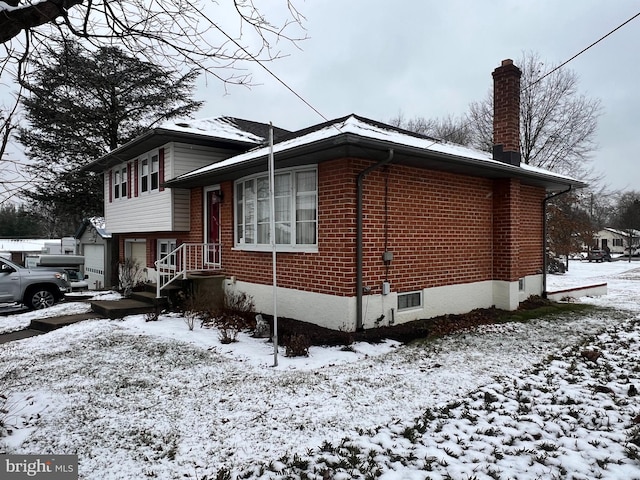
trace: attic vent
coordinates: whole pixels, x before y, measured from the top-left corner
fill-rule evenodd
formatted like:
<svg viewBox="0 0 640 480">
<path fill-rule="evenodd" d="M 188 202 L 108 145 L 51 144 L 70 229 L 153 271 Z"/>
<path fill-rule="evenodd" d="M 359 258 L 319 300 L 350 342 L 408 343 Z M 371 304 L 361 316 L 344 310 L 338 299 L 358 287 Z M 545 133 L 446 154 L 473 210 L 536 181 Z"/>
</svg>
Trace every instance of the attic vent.
<svg viewBox="0 0 640 480">
<path fill-rule="evenodd" d="M 187 123 L 177 123 L 176 126 L 187 128 L 188 128 L 191 126 Z"/>
</svg>

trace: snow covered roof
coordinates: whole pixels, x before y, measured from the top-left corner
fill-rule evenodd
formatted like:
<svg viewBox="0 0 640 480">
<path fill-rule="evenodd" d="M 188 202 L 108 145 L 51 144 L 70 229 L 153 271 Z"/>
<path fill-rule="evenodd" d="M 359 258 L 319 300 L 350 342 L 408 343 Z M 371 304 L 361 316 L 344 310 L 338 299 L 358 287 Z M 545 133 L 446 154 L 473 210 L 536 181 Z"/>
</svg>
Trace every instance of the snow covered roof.
<svg viewBox="0 0 640 480">
<path fill-rule="evenodd" d="M 0 239 L 0 252 L 42 252 L 45 248 L 45 244 L 56 241 L 51 239 Z"/>
<path fill-rule="evenodd" d="M 335 159 L 335 150 L 339 145 L 350 144 L 349 154 L 354 155 L 367 149 L 369 155 L 376 150 L 382 152 L 393 148 L 396 160 L 416 164 L 421 166 L 482 176 L 505 177 L 526 177 L 548 186 L 553 185 L 556 189 L 569 186 L 582 187 L 586 184 L 572 178 L 527 165 L 514 166 L 493 159 L 489 153 L 417 134 L 357 116 L 352 114 L 348 116 L 294 133 L 274 144 L 273 148 L 276 164 L 296 156 L 310 162 L 315 161 L 310 152 L 329 151 L 333 149 Z M 268 157 L 270 148 L 266 145 L 182 175 L 166 183 L 170 187 L 184 187 L 201 185 L 213 178 L 229 177 L 233 171 L 246 173 L 248 168 L 259 163 L 263 169 L 264 158 Z"/>
<path fill-rule="evenodd" d="M 627 237 L 629 234 L 629 230 L 619 230 L 617 229 L 607 227 L 603 229 L 603 231 L 607 231 L 612 233 L 623 237 Z M 633 236 L 636 237 L 640 237 L 640 231 L 633 229 L 630 230 L 630 231 Z"/>
<path fill-rule="evenodd" d="M 184 120 L 176 122 L 167 122 L 145 132 L 129 142 L 110 152 L 81 169 L 96 172 L 101 172 L 118 164 L 170 142 L 182 142 L 194 145 L 202 145 L 229 149 L 231 154 L 244 151 L 267 142 L 270 125 L 258 122 L 226 116 L 194 120 Z M 291 132 L 280 128 L 274 128 L 274 137 L 279 138 Z"/>
<path fill-rule="evenodd" d="M 81 225 L 75 234 L 76 239 L 80 238 L 89 226 L 93 227 L 97 233 L 102 239 L 107 239 L 112 237 L 111 233 L 107 231 L 104 217 L 92 217 L 84 219 Z"/>
<path fill-rule="evenodd" d="M 265 141 L 266 137 L 258 133 L 267 133 L 268 129 L 266 125 L 235 118 L 231 117 L 214 117 L 202 119 L 181 121 L 177 123 L 167 123 L 161 124 L 158 128 L 170 131 L 203 135 L 218 139 L 233 140 L 241 142 L 247 142 L 259 144 Z"/>
</svg>

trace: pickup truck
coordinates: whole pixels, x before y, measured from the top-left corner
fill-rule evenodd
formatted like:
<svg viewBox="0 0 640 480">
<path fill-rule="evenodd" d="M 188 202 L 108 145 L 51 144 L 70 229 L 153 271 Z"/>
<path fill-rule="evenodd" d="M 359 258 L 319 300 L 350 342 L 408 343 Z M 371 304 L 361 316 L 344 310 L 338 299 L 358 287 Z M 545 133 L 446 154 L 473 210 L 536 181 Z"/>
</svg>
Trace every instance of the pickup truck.
<svg viewBox="0 0 640 480">
<path fill-rule="evenodd" d="M 64 294 L 72 290 L 63 271 L 42 268 L 32 269 L 22 267 L 8 260 L 0 258 L 0 303 L 20 303 L 31 309 L 40 309 L 52 306 L 58 301 L 64 299 Z"/>
</svg>

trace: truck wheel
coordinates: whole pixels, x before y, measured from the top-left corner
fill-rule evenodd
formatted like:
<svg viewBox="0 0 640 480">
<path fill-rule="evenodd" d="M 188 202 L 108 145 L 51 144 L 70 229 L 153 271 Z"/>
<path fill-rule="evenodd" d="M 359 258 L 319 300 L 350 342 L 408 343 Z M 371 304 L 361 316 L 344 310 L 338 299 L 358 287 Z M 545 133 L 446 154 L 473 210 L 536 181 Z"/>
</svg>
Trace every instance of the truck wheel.
<svg viewBox="0 0 640 480">
<path fill-rule="evenodd" d="M 54 294 L 49 290 L 44 287 L 41 287 L 34 290 L 30 291 L 27 295 L 25 303 L 28 308 L 33 309 L 41 309 L 50 307 L 54 305 L 56 300 Z"/>
</svg>

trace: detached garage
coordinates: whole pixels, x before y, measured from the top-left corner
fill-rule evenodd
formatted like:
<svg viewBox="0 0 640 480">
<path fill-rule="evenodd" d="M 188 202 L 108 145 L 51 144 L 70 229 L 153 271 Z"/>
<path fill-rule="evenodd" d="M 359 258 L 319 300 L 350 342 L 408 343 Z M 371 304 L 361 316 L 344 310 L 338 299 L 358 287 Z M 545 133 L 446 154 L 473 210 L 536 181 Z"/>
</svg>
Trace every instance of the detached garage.
<svg viewBox="0 0 640 480">
<path fill-rule="evenodd" d="M 78 253 L 85 256 L 84 274 L 88 276 L 87 281 L 89 289 L 96 290 L 112 287 L 112 247 L 113 243 L 111 234 L 105 230 L 104 218 L 100 217 L 93 217 L 84 220 L 74 237 L 78 240 Z"/>
</svg>

